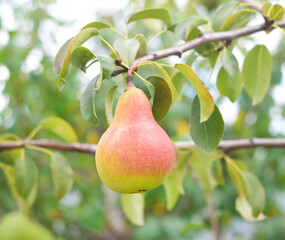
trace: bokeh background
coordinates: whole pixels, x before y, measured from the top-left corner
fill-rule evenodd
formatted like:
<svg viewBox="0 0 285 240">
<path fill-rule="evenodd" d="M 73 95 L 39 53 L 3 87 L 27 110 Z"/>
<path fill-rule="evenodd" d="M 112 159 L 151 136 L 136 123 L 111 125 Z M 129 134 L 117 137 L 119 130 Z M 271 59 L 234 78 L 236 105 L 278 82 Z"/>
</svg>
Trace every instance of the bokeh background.
<svg viewBox="0 0 285 240">
<path fill-rule="evenodd" d="M 169 10 L 175 22 L 194 16 L 212 17 L 216 8 L 225 1 L 219 0 L 201 1 L 173 0 L 147 1 L 137 0 L 89 0 L 0 0 L 0 133 L 14 133 L 22 138 L 26 137 L 43 118 L 50 116 L 58 116 L 69 122 L 74 128 L 81 142 L 96 143 L 108 126 L 105 115 L 104 98 L 112 83 L 120 81 L 121 76 L 103 82 L 103 86 L 98 93 L 96 99 L 97 114 L 100 120 L 99 126 L 95 127 L 84 120 L 80 113 L 80 100 L 82 91 L 98 70 L 96 63 L 84 74 L 73 67 L 68 76 L 66 88 L 60 93 L 57 88 L 57 77 L 53 70 L 53 60 L 60 46 L 68 39 L 78 33 L 81 28 L 92 21 L 104 21 L 111 24 L 120 31 L 125 32 L 127 16 L 136 11 L 152 7 L 164 7 Z M 38 195 L 30 215 L 62 239 L 108 239 L 112 234 L 108 215 L 110 207 L 120 212 L 120 202 L 117 195 L 111 195 L 112 201 L 107 201 L 108 197 L 96 172 L 93 156 L 88 154 L 64 153 L 72 165 L 75 175 L 74 185 L 70 193 L 58 202 L 54 198 L 51 174 L 48 164 L 48 159 L 45 155 L 31 151 L 26 152 L 36 161 L 40 171 Z M 212 69 L 205 58 L 199 56 L 191 65 L 204 82 L 210 81 L 209 88 L 223 116 L 226 125 L 223 139 L 233 139 L 257 137 L 284 137 L 285 131 L 285 40 L 281 32 L 275 30 L 269 34 L 260 33 L 239 40 L 234 50 L 241 66 L 246 52 L 258 43 L 265 44 L 273 56 L 272 82 L 269 91 L 261 104 L 254 107 L 244 90 L 236 103 L 232 103 L 225 97 L 220 96 L 215 86 L 218 65 L 210 78 Z M 255 173 L 265 187 L 267 199 L 267 211 L 275 210 L 276 216 L 261 222 L 246 222 L 235 210 L 235 200 L 237 192 L 229 176 L 225 175 L 226 182 L 225 186 L 216 188 L 213 194 L 216 215 L 220 223 L 223 239 L 285 239 L 285 150 L 260 148 L 251 150 L 241 150 L 233 153 L 234 157 L 243 161 L 251 171 Z M 167 212 L 165 193 L 162 186 L 147 193 L 145 210 L 146 214 L 145 225 L 141 227 L 135 227 L 121 216 L 118 223 L 131 239 L 213 239 L 207 214 L 202 186 L 195 173 L 189 171 L 185 183 L 185 196 L 181 197 L 174 210 Z M 190 140 L 189 129 L 189 118 L 194 92 L 190 85 L 185 85 L 180 100 L 176 102 L 164 120 L 159 123 L 174 141 Z M 12 199 L 4 174 L 0 170 L 0 216 L 16 209 L 16 204 Z M 154 20 L 147 20 L 130 25 L 129 32 L 130 37 L 141 32 L 150 38 L 163 28 L 161 22 Z M 149 45 L 149 51 L 177 45 L 181 41 L 171 33 L 166 32 Z M 99 40 L 93 38 L 85 44 L 97 54 L 110 52 Z M 171 57 L 160 61 L 172 64 L 185 61 L 192 54 L 191 50 L 181 58 Z M 111 43 L 120 36 L 106 29 L 99 32 Z M 12 151 L 0 153 L 1 160 L 12 161 Z M 36 138 L 55 138 L 47 132 L 41 132 Z M 262 22 L 261 17 L 251 23 Z M 271 1 L 281 4 L 285 5 L 284 1 Z M 119 89 L 116 99 L 123 90 Z"/>
</svg>

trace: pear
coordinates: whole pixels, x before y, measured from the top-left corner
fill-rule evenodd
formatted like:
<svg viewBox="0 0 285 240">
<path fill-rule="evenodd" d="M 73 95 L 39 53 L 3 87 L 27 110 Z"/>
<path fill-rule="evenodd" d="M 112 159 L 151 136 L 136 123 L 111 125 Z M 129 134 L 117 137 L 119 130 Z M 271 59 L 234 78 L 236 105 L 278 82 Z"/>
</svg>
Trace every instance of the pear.
<svg viewBox="0 0 285 240">
<path fill-rule="evenodd" d="M 153 116 L 150 104 L 146 96 L 143 91 L 137 88 L 130 82 L 122 95 L 121 95 L 117 104 L 114 119 L 107 130 L 100 139 L 96 150 L 95 160 L 98 173 L 101 179 L 106 186 L 115 191 L 121 193 L 137 193 L 146 191 L 154 188 L 160 186 L 171 171 L 173 167 L 175 159 L 175 149 L 170 139 L 164 130 L 158 125 Z"/>
</svg>

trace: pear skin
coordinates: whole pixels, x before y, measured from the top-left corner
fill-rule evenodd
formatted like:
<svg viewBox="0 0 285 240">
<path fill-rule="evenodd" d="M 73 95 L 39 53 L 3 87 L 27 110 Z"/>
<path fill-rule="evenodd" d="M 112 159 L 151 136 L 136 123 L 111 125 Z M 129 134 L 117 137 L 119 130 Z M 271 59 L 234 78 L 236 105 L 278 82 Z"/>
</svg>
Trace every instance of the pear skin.
<svg viewBox="0 0 285 240">
<path fill-rule="evenodd" d="M 146 191 L 160 186 L 171 171 L 174 165 L 175 159 L 175 149 L 170 139 L 164 130 L 158 125 L 153 116 L 150 104 L 146 96 L 143 91 L 137 88 L 132 84 L 128 84 L 128 86 L 120 97 L 116 109 L 114 118 L 111 124 L 99 141 L 96 151 L 95 160 L 98 173 L 101 179 L 106 186 L 115 191 L 121 193 L 137 193 Z"/>
</svg>

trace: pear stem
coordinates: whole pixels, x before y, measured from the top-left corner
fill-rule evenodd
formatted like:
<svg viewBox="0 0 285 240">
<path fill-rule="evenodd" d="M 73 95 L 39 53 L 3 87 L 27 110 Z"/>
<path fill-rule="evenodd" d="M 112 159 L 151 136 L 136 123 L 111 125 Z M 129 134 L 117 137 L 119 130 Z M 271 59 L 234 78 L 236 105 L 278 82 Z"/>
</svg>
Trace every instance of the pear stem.
<svg viewBox="0 0 285 240">
<path fill-rule="evenodd" d="M 137 71 L 138 69 L 138 65 L 134 64 L 136 65 L 132 65 L 129 67 L 129 71 L 128 69 L 126 80 L 127 78 L 127 83 L 130 84 L 128 83 L 133 81 L 133 79 L 132 75 L 133 71 Z"/>
</svg>

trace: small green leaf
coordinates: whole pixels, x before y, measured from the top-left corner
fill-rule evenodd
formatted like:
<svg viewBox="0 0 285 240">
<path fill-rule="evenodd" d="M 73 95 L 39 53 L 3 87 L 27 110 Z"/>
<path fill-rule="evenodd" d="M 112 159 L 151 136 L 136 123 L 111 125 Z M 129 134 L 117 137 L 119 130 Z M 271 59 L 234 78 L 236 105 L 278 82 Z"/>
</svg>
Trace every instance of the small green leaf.
<svg viewBox="0 0 285 240">
<path fill-rule="evenodd" d="M 194 88 L 199 98 L 201 108 L 199 114 L 200 118 L 199 122 L 203 122 L 205 121 L 210 117 L 214 110 L 214 103 L 213 99 L 211 95 L 206 87 L 197 75 L 192 69 L 191 67 L 185 64 L 176 64 L 175 67 L 176 68 L 180 71 L 191 84 Z"/>
<path fill-rule="evenodd" d="M 140 47 L 140 43 L 138 39 L 134 38 L 126 40 L 127 39 L 117 39 L 114 43 L 114 47 L 115 49 L 119 54 L 122 60 L 125 64 L 130 65 L 132 64 L 137 54 Z"/>
<path fill-rule="evenodd" d="M 272 60 L 270 53 L 267 48 L 263 45 L 256 45 L 253 49 L 248 52 L 245 58 L 242 72 L 243 74 L 244 86 L 246 91 L 252 100 L 254 105 L 260 103 L 263 99 L 269 87 L 271 78 Z"/>
<path fill-rule="evenodd" d="M 212 26 L 214 31 L 216 32 L 220 30 L 221 27 L 226 19 L 233 11 L 238 5 L 238 3 L 236 2 L 229 2 L 231 3 L 227 3 L 223 5 L 222 6 L 222 7 L 218 9 L 213 18 Z"/>
<path fill-rule="evenodd" d="M 99 124 L 99 120 L 96 114 L 95 103 L 95 93 L 96 93 L 94 89 L 99 78 L 100 78 L 100 74 L 93 79 L 92 79 L 83 92 L 80 104 L 80 110 L 83 117 L 85 119 L 91 123 L 96 126 L 97 125 Z"/>
<path fill-rule="evenodd" d="M 228 30 L 240 28 L 246 26 L 247 24 L 256 13 L 254 10 L 248 9 L 244 9 L 239 11 L 238 11 L 232 15 L 229 16 L 225 21 L 221 27 L 220 31 L 226 31 Z"/>
<path fill-rule="evenodd" d="M 82 30 L 89 28 L 95 28 L 99 30 L 99 29 L 110 28 L 112 27 L 110 25 L 103 22 L 95 21 L 97 22 L 92 22 L 88 24 L 81 29 Z"/>
<path fill-rule="evenodd" d="M 260 221 L 266 219 L 266 216 L 262 213 L 261 213 L 256 217 L 255 218 L 252 214 L 252 209 L 249 203 L 248 202 L 246 197 L 239 197 L 236 199 L 235 206 L 236 210 L 240 213 L 243 218 L 248 221 Z"/>
<path fill-rule="evenodd" d="M 131 222 L 135 225 L 140 226 L 144 225 L 144 194 L 142 193 L 137 193 L 133 194 L 121 194 L 121 201 L 123 209 L 124 212 L 129 221 Z"/>
<path fill-rule="evenodd" d="M 216 105 L 212 114 L 206 121 L 200 123 L 200 105 L 198 97 L 196 96 L 193 102 L 192 109 L 190 116 L 190 134 L 193 140 L 197 146 L 208 153 L 214 151 L 217 147 L 223 135 L 224 131 L 224 124 L 222 116 L 219 110 Z"/>
<path fill-rule="evenodd" d="M 218 159 L 215 163 L 215 167 L 217 179 L 218 184 L 222 186 L 223 186 L 225 182 L 223 174 L 223 170 L 221 161 L 219 160 Z"/>
<path fill-rule="evenodd" d="M 87 28 L 78 33 L 76 36 L 71 39 L 68 40 L 59 51 L 55 58 L 53 68 L 54 66 L 54 70 L 59 76 L 59 80 L 58 85 L 59 83 L 59 89 L 62 90 L 64 86 L 66 81 L 65 79 L 68 72 L 69 66 L 71 61 L 71 57 L 72 53 L 76 47 L 81 45 L 89 39 L 94 36 L 99 34 L 98 30 L 95 28 Z"/>
<path fill-rule="evenodd" d="M 158 76 L 151 76 L 146 79 L 153 85 L 153 86 L 155 90 L 153 102 L 152 109 L 153 114 L 156 121 L 160 121 L 165 117 L 169 110 L 172 102 L 172 97 L 171 90 L 167 81 L 164 79 Z"/>
<path fill-rule="evenodd" d="M 178 98 L 180 99 L 182 95 L 182 90 L 184 85 L 187 80 L 182 73 L 179 72 L 177 73 L 172 77 L 172 81 L 176 89 L 178 94 Z"/>
<path fill-rule="evenodd" d="M 105 55 L 100 55 L 96 56 L 99 61 L 100 65 L 100 76 L 94 88 L 94 90 L 98 90 L 100 88 L 102 81 L 110 77 L 115 67 L 115 63 L 113 59 L 109 56 Z"/>
<path fill-rule="evenodd" d="M 223 51 L 221 55 L 221 62 L 223 66 L 223 67 L 228 73 L 232 78 L 236 76 L 236 75 L 239 70 L 238 62 L 236 58 L 232 53 L 232 52 Z"/>
<path fill-rule="evenodd" d="M 278 4 L 272 5 L 271 3 L 267 2 L 263 5 L 263 10 L 264 14 L 268 16 L 270 20 L 271 19 L 272 19 L 276 21 L 280 20 L 284 17 L 284 13 L 285 11 L 284 7 Z"/>
<path fill-rule="evenodd" d="M 167 26 L 167 31 L 174 33 L 175 33 L 175 32 L 177 25 L 178 24 L 174 24 L 172 25 L 168 27 Z"/>
<path fill-rule="evenodd" d="M 238 69 L 237 75 L 236 73 L 235 77 L 231 77 L 226 70 L 222 67 L 221 68 L 217 77 L 217 87 L 219 91 L 222 96 L 226 96 L 233 102 L 235 102 L 239 96 L 242 90 L 242 83 L 243 81 L 241 72 Z"/>
<path fill-rule="evenodd" d="M 72 169 L 67 160 L 63 155 L 57 152 L 53 152 L 51 158 L 50 165 L 52 173 L 53 182 L 55 186 L 55 189 L 56 197 L 58 200 L 62 198 L 67 193 L 68 193 L 71 188 L 73 184 L 73 173 Z"/>
<path fill-rule="evenodd" d="M 146 55 L 147 53 L 147 43 L 146 39 L 143 34 L 138 34 L 134 37 L 138 40 L 140 44 L 140 46 L 137 52 L 135 59 L 139 58 Z"/>
<path fill-rule="evenodd" d="M 40 125 L 42 128 L 50 131 L 62 138 L 66 141 L 71 142 L 76 142 L 77 140 L 77 136 L 75 132 L 70 124 L 64 120 L 58 117 L 47 117 L 41 121 Z"/>
<path fill-rule="evenodd" d="M 87 68 L 86 64 L 91 61 L 91 60 L 96 58 L 96 56 L 88 49 L 84 47 L 80 46 L 75 48 L 71 56 L 71 61 L 72 65 L 80 69 L 85 73 Z"/>
<path fill-rule="evenodd" d="M 201 18 L 196 18 L 191 21 L 188 25 L 186 31 L 186 38 L 185 36 L 186 41 L 187 41 L 191 40 L 187 38 L 190 38 L 190 34 L 191 34 L 193 30 L 199 26 L 209 23 L 208 22 L 206 19 L 199 17 Z"/>
<path fill-rule="evenodd" d="M 265 193 L 264 189 L 262 185 L 258 179 L 255 175 L 249 172 L 245 171 L 241 171 L 241 175 L 243 178 L 245 185 L 247 189 L 249 201 L 250 204 L 252 209 L 252 214 L 255 218 L 256 217 L 264 210 L 266 202 Z"/>
<path fill-rule="evenodd" d="M 168 10 L 163 8 L 156 8 L 152 9 L 148 9 L 140 11 L 130 16 L 127 22 L 128 25 L 129 23 L 144 19 L 157 19 L 161 20 L 167 24 L 168 26 L 172 25 L 172 20 Z"/>
<path fill-rule="evenodd" d="M 26 156 L 23 156 L 16 160 L 14 168 L 14 174 L 15 184 L 17 191 L 20 195 L 22 197 L 25 199 L 28 197 L 31 192 L 33 188 L 37 183 L 38 175 L 38 170 L 36 164 L 30 159 Z"/>
<path fill-rule="evenodd" d="M 112 87 L 108 92 L 105 99 L 105 110 L 108 123 L 111 124 L 111 123 L 113 119 L 113 106 L 114 96 L 116 91 L 118 87 L 118 85 L 116 85 Z"/>
<path fill-rule="evenodd" d="M 221 158 L 221 154 L 218 152 L 212 152 L 211 154 L 207 154 L 203 152 L 197 148 L 195 148 L 190 156 L 188 160 L 188 162 L 190 166 L 198 175 L 203 184 L 204 187 L 207 192 L 211 191 L 215 188 L 217 184 L 217 180 L 215 178 L 213 174 L 212 169 L 214 162 Z"/>
</svg>

